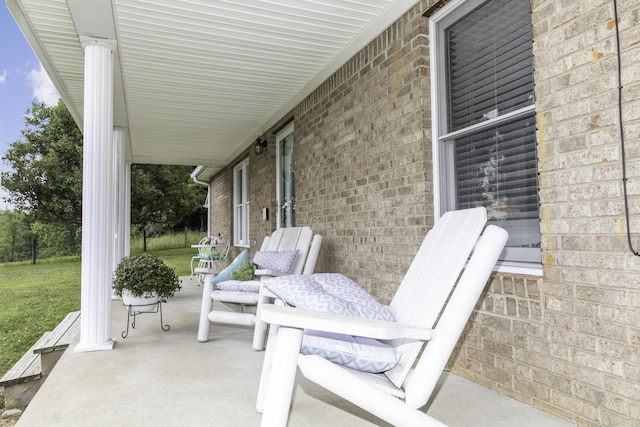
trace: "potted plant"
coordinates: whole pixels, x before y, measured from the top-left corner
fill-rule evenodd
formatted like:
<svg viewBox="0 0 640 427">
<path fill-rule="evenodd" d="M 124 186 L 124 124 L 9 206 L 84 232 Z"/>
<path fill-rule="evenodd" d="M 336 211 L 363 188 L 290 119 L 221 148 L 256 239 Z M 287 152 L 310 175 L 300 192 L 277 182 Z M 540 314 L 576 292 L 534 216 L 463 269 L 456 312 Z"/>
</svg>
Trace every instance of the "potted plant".
<svg viewBox="0 0 640 427">
<path fill-rule="evenodd" d="M 118 265 L 114 273 L 113 284 L 114 293 L 123 298 L 124 305 L 137 307 L 135 311 L 153 311 L 157 302 L 164 302 L 175 294 L 181 287 L 180 280 L 176 275 L 173 268 L 168 267 L 163 261 L 154 255 L 144 253 L 124 258 Z"/>
</svg>

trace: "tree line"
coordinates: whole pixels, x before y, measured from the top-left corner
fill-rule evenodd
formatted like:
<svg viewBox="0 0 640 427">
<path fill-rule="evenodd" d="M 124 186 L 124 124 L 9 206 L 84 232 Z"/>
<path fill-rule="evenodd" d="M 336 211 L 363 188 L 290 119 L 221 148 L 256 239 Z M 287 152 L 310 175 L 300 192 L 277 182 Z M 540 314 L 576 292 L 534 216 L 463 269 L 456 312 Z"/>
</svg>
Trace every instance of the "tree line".
<svg viewBox="0 0 640 427">
<path fill-rule="evenodd" d="M 37 248 L 39 258 L 80 254 L 82 214 L 82 134 L 62 100 L 56 106 L 48 106 L 42 103 L 33 103 L 25 114 L 25 129 L 21 131 L 20 139 L 12 142 L 2 158 L 3 162 L 11 167 L 11 171 L 2 173 L 0 182 L 8 194 L 3 200 L 13 206 L 11 210 L 0 211 L 0 263 L 33 259 L 33 248 Z M 131 174 L 131 219 L 133 232 L 141 232 L 152 226 L 156 229 L 168 230 L 201 227 L 206 211 L 203 205 L 206 195 L 206 188 L 193 182 L 189 175 L 195 166 L 133 164 Z"/>
</svg>

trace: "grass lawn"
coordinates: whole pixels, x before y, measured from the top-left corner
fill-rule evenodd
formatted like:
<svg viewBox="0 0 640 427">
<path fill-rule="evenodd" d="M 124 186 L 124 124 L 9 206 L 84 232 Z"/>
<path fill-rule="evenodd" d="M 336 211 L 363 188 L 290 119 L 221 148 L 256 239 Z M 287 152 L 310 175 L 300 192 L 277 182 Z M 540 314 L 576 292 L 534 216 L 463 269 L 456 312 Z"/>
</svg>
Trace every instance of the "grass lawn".
<svg viewBox="0 0 640 427">
<path fill-rule="evenodd" d="M 80 310 L 80 261 L 79 256 L 54 260 L 41 260 L 35 265 L 28 263 L 20 263 L 0 264 L 0 377 L 41 337 L 44 332 L 52 330 L 69 312 Z M 188 276 L 190 272 L 189 263 L 195 251 L 191 247 L 165 250 L 151 251 L 162 259 L 168 266 L 173 267 L 179 276 Z"/>
</svg>

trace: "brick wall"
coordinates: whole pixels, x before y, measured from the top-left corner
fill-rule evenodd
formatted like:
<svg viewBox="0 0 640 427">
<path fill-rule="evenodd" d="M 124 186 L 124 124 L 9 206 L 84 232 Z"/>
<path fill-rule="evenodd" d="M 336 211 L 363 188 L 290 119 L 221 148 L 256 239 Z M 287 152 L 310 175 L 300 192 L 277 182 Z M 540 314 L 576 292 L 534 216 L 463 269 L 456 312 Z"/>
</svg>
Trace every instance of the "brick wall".
<svg viewBox="0 0 640 427">
<path fill-rule="evenodd" d="M 429 83 L 424 59 L 428 54 L 428 42 L 424 32 L 427 22 L 416 9 L 390 28 L 351 60 L 295 109 L 295 137 L 297 212 L 298 223 L 310 226 L 325 237 L 318 265 L 318 271 L 338 271 L 353 278 L 383 301 L 389 301 L 424 236 L 427 226 L 433 222 L 432 185 L 425 180 L 431 178 L 428 166 L 432 158 L 425 125 L 427 120 L 425 88 Z"/>
<path fill-rule="evenodd" d="M 529 345 L 514 355 L 516 360 L 522 360 L 529 369 L 526 379 L 536 382 L 545 401 L 542 405 L 571 413 L 580 425 L 637 426 L 640 419 L 640 309 L 638 302 L 640 260 L 627 249 L 622 190 L 621 148 L 618 117 L 617 62 L 613 0 L 596 0 L 577 2 L 536 0 L 532 1 L 540 178 L 541 224 L 543 232 L 544 282 L 542 287 L 544 328 L 539 328 L 540 336 L 528 338 Z M 640 24 L 640 1 L 618 0 L 623 85 L 624 89 L 623 112 L 626 133 L 633 239 L 640 245 L 638 214 L 639 163 L 638 140 L 640 120 Z"/>
<path fill-rule="evenodd" d="M 233 195 L 231 182 L 232 178 L 231 170 L 225 168 L 225 171 L 216 175 L 210 183 L 211 187 L 210 205 L 209 212 L 211 219 L 211 227 L 210 234 L 215 235 L 220 234 L 227 239 L 232 239 L 231 229 L 232 225 L 232 205 Z"/>
<path fill-rule="evenodd" d="M 316 271 L 338 271 L 356 279 L 382 301 L 389 302 L 423 238 L 428 226 L 433 223 L 433 202 L 430 167 L 431 153 L 427 125 L 429 120 L 427 91 L 429 83 L 428 68 L 425 61 L 428 57 L 427 20 L 420 15 L 425 10 L 421 7 L 413 10 L 347 63 L 267 133 L 269 145 L 266 154 L 257 157 L 251 150 L 237 160 L 250 156 L 251 239 L 259 246 L 264 236 L 275 230 L 275 132 L 293 116 L 295 124 L 296 204 L 297 226 L 309 225 L 324 238 Z M 230 179 L 215 183 L 213 193 L 228 192 L 226 204 L 232 204 L 232 183 Z M 212 223 L 223 221 L 228 209 L 212 209 Z M 261 209 L 270 207 L 271 217 L 267 223 L 261 219 Z M 230 176 L 233 164 L 223 173 Z"/>
<path fill-rule="evenodd" d="M 466 338 L 460 346 L 452 369 L 490 387 L 585 426 L 637 426 L 640 419 L 640 314 L 638 292 L 640 260 L 627 249 L 622 191 L 621 153 L 618 128 L 615 26 L 612 1 L 586 1 L 532 0 L 541 213 L 541 226 L 543 233 L 543 278 L 498 276 L 494 278 L 471 323 Z M 640 74 L 639 25 L 640 1 L 619 1 L 623 70 L 624 102 L 623 106 L 628 143 L 627 154 L 634 240 L 638 241 L 638 144 L 640 86 L 637 82 Z"/>
<path fill-rule="evenodd" d="M 267 140 L 267 151 L 261 155 L 256 155 L 253 146 L 250 149 L 249 182 L 250 206 L 250 225 L 251 247 L 252 254 L 259 249 L 265 236 L 271 235 L 276 228 L 276 158 L 275 135 L 270 133 L 263 138 Z M 270 213 L 269 220 L 266 221 L 262 219 L 262 208 L 268 208 Z"/>
<path fill-rule="evenodd" d="M 543 262 L 543 277 L 497 274 L 491 280 L 448 366 L 452 371 L 532 405 L 585 426 L 633 426 L 640 418 L 640 260 L 627 249 L 622 193 L 621 152 L 617 121 L 616 47 L 612 0 L 532 0 Z M 430 117 L 428 20 L 420 15 L 435 1 L 423 1 L 340 69 L 291 112 L 295 121 L 295 157 L 298 225 L 308 225 L 325 237 L 316 271 L 336 271 L 350 276 L 382 301 L 388 303 L 433 219 L 433 186 Z M 617 0 L 620 14 L 624 96 L 632 238 L 640 248 L 640 83 L 640 0 Z M 266 156 L 251 155 L 251 236 L 258 241 L 275 229 L 275 150 L 271 144 Z M 232 184 L 228 170 L 214 180 L 214 192 L 227 191 L 226 208 L 213 208 L 213 223 L 227 224 L 230 230 Z M 271 206 L 272 220 L 261 221 L 261 208 Z M 272 144 L 275 127 L 267 133 Z"/>
<path fill-rule="evenodd" d="M 232 163 L 217 174 L 211 181 L 211 203 L 210 207 L 211 225 L 211 232 L 216 234 L 220 233 L 231 241 L 230 258 L 237 256 L 245 248 L 233 247 L 233 241 L 233 168 L 241 161 L 249 157 L 250 226 L 250 245 L 249 249 L 252 255 L 259 249 L 265 236 L 270 235 L 276 228 L 275 214 L 276 210 L 276 198 L 275 187 L 276 181 L 275 166 L 275 135 L 269 133 L 263 138 L 268 140 L 268 149 L 263 155 L 256 155 L 252 145 Z M 269 220 L 262 220 L 262 208 L 268 208 L 270 213 Z"/>
</svg>

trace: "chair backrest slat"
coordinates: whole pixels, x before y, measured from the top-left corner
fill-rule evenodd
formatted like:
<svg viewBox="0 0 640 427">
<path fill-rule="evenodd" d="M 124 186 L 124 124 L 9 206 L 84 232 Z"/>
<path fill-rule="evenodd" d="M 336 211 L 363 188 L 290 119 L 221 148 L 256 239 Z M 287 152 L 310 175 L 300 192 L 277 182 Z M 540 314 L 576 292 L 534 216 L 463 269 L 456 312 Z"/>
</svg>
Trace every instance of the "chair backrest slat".
<svg viewBox="0 0 640 427">
<path fill-rule="evenodd" d="M 209 245 L 211 241 L 214 238 L 211 236 L 204 236 L 200 241 L 198 245 L 198 253 L 202 255 L 209 255 L 209 249 L 210 248 L 205 245 Z"/>
<path fill-rule="evenodd" d="M 504 229 L 490 224 L 478 241 L 472 255 L 454 289 L 435 327 L 435 338 L 427 343 L 425 349 L 416 364 L 414 372 L 405 382 L 405 402 L 410 408 L 417 409 L 426 404 L 457 342 L 463 331 L 503 249 L 508 238 L 508 233 Z"/>
<path fill-rule="evenodd" d="M 486 223 L 486 210 L 480 207 L 472 209 L 453 211 L 445 213 L 427 234 L 389 306 L 398 322 L 430 328 L 435 324 L 476 242 Z M 398 387 L 402 386 L 423 345 L 419 342 L 407 342 L 399 340 L 392 343 L 402 355 L 400 361 L 396 367 L 386 373 L 387 377 Z"/>
</svg>

